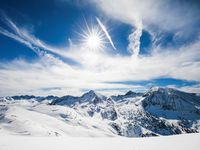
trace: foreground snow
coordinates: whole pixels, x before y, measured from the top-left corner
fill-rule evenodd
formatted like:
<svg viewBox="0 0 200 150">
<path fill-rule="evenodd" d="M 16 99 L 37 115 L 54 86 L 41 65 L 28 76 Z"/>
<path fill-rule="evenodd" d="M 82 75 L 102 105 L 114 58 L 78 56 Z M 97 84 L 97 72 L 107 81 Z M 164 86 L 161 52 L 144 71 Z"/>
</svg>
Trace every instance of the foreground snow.
<svg viewBox="0 0 200 150">
<path fill-rule="evenodd" d="M 55 149 L 62 150 L 70 149 L 77 150 L 123 150 L 178 150 L 195 150 L 199 149 L 200 145 L 199 138 L 200 140 L 200 136 L 199 132 L 194 134 L 188 134 L 169 136 L 156 137 L 142 138 L 123 138 L 119 137 L 111 138 L 79 138 L 57 137 L 41 137 L 19 136 L 0 136 L 0 149 L 3 150 L 46 150 L 44 149 L 51 150 L 57 150 Z"/>
<path fill-rule="evenodd" d="M 117 136 L 112 128 L 105 123 L 100 120 L 95 119 L 78 114 L 74 109 L 68 107 L 58 106 L 50 106 L 46 104 L 42 104 L 35 101 L 31 102 L 32 101 L 14 101 L 12 102 L 2 102 L 0 106 L 0 136 L 5 135 L 16 135 L 39 136 L 59 136 L 82 137 L 104 137 Z"/>
</svg>

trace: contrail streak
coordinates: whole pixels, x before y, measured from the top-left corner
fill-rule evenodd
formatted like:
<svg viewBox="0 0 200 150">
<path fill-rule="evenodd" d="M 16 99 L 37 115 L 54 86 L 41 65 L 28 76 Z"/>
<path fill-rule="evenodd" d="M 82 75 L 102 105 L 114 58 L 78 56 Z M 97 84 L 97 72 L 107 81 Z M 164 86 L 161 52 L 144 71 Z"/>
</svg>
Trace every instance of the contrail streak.
<svg viewBox="0 0 200 150">
<path fill-rule="evenodd" d="M 116 47 L 115 47 L 110 35 L 109 34 L 106 28 L 103 24 L 99 19 L 99 18 L 96 17 L 96 19 L 99 25 L 105 34 L 113 48 L 114 49 L 116 50 Z"/>
<path fill-rule="evenodd" d="M 130 34 L 128 40 L 129 38 L 129 43 L 128 48 L 132 54 L 132 56 L 138 57 L 138 56 L 140 52 L 140 46 L 141 42 L 140 44 L 140 39 L 142 35 L 142 33 L 143 25 L 141 20 L 136 20 L 135 24 L 134 22 L 135 30 L 136 31 L 134 31 Z"/>
</svg>

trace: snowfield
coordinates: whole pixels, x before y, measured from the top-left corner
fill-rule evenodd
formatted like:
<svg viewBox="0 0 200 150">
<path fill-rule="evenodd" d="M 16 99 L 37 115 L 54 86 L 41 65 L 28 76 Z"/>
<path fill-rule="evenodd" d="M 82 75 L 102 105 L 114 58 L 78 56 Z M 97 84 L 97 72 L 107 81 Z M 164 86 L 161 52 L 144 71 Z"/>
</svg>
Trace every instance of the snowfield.
<svg viewBox="0 0 200 150">
<path fill-rule="evenodd" d="M 200 135 L 198 132 L 193 134 L 187 134 L 168 136 L 155 137 L 137 138 L 125 138 L 120 137 L 110 138 L 80 138 L 58 137 L 40 137 L 20 136 L 0 136 L 0 149 L 3 150 L 68 150 L 66 149 L 75 150 L 198 150 L 200 147 L 200 141 L 199 143 Z"/>
</svg>

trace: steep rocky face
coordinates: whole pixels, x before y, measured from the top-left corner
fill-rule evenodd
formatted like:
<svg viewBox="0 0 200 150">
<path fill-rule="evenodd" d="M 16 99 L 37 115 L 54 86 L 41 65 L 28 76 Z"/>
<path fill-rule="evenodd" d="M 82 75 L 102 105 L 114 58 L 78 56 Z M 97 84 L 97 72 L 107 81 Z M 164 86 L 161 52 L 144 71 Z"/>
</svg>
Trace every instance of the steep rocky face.
<svg viewBox="0 0 200 150">
<path fill-rule="evenodd" d="M 112 99 L 109 98 L 108 100 L 107 98 L 106 105 L 102 110 L 101 113 L 102 118 L 105 119 L 112 120 L 112 121 L 116 120 L 118 116 L 117 113 L 114 102 L 113 103 Z"/>
<path fill-rule="evenodd" d="M 178 110 L 183 111 L 183 110 L 187 111 L 188 110 L 192 110 L 196 108 L 194 107 L 199 107 L 200 105 L 200 99 L 199 97 L 194 95 L 194 94 L 187 93 L 178 91 L 171 88 L 153 88 L 148 91 L 148 92 L 144 94 L 145 99 L 143 100 L 143 104 L 144 106 L 149 105 L 158 105 L 164 109 L 174 110 Z"/>
<path fill-rule="evenodd" d="M 143 96 L 144 98 L 142 102 L 142 105 L 146 111 L 151 113 L 160 117 L 169 118 L 177 118 L 194 119 L 198 119 L 200 115 L 200 98 L 197 96 L 193 94 L 183 92 L 175 90 L 176 89 L 166 88 L 152 88 Z"/>
</svg>

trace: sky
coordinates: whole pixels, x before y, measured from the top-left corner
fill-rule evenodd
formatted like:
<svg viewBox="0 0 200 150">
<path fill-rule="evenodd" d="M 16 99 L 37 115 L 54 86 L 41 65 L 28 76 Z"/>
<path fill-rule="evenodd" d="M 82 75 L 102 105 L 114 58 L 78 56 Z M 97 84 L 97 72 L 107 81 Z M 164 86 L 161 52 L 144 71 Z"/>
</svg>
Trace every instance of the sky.
<svg viewBox="0 0 200 150">
<path fill-rule="evenodd" d="M 81 95 L 84 91 L 93 90 L 108 95 L 125 93 L 129 90 L 143 92 L 153 86 L 170 87 L 178 89 L 187 92 L 200 93 L 200 1 L 196 0 L 166 0 L 164 1 L 156 0 L 62 0 L 0 0 L 0 96 L 6 96 L 27 94 L 38 95 Z"/>
</svg>

